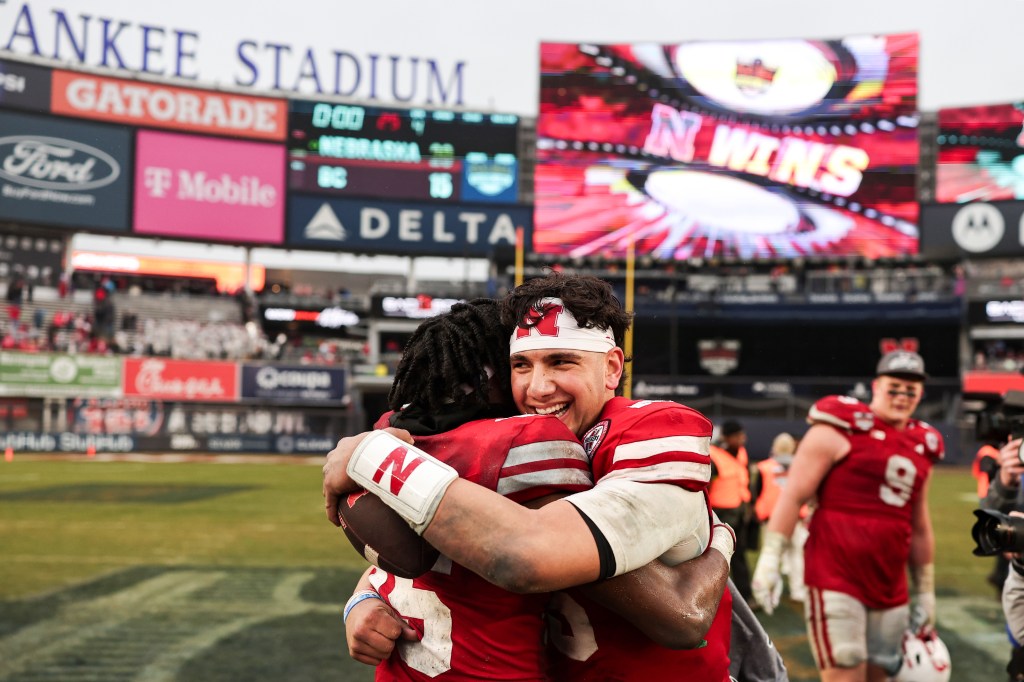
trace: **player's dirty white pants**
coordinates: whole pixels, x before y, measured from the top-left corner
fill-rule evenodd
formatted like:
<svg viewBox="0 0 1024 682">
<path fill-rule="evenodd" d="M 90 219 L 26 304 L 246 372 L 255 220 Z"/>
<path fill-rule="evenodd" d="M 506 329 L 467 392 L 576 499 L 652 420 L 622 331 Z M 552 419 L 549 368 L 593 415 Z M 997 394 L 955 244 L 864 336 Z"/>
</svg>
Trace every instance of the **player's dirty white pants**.
<svg viewBox="0 0 1024 682">
<path fill-rule="evenodd" d="M 809 587 L 804 607 L 809 642 L 818 668 L 853 667 L 865 661 L 878 666 L 893 674 L 899 669 L 902 661 L 901 641 L 903 633 L 909 623 L 909 605 L 880 610 L 869 609 L 856 599 L 843 593 Z"/>
</svg>

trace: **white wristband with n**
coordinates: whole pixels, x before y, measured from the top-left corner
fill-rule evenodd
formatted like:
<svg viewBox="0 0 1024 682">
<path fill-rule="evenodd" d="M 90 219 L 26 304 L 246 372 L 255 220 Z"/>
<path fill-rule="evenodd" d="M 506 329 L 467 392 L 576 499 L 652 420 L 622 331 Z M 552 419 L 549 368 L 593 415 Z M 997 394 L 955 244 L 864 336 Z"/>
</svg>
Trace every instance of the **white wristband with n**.
<svg viewBox="0 0 1024 682">
<path fill-rule="evenodd" d="M 362 487 L 379 498 L 408 522 L 417 533 L 422 534 L 432 520 L 437 508 L 449 485 L 458 477 L 458 473 L 451 467 L 412 445 L 406 443 L 384 431 L 375 431 L 367 436 L 354 451 L 348 463 L 347 471 L 350 477 Z"/>
</svg>

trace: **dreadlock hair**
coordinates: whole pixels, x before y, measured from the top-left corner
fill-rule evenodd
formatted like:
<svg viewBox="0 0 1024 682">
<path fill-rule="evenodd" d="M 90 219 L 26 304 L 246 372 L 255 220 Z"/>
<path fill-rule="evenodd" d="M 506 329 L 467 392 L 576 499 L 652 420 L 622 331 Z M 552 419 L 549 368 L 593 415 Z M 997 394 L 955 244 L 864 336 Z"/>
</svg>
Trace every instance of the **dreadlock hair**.
<svg viewBox="0 0 1024 682">
<path fill-rule="evenodd" d="M 540 301 L 545 298 L 560 298 L 565 307 L 576 319 L 581 328 L 607 328 L 611 330 L 617 346 L 623 349 L 625 334 L 632 322 L 633 314 L 625 311 L 618 299 L 614 296 L 611 285 L 605 281 L 589 275 L 564 274 L 553 272 L 545 276 L 528 281 L 512 290 L 502 302 L 502 322 L 512 329 L 517 326 L 528 327 L 536 325 L 542 317 L 530 312 L 541 313 Z M 624 371 L 617 390 L 621 392 L 627 378 Z M 625 363 L 633 359 L 625 356 Z"/>
<path fill-rule="evenodd" d="M 453 305 L 449 312 L 427 320 L 418 327 L 407 342 L 388 397 L 389 408 L 398 410 L 408 403 L 435 414 L 443 409 L 490 408 L 491 381 L 495 381 L 505 406 L 514 414 L 515 408 L 511 396 L 509 353 L 510 326 L 502 325 L 498 301 L 481 298 Z M 493 378 L 489 378 L 485 368 L 490 370 Z"/>
</svg>

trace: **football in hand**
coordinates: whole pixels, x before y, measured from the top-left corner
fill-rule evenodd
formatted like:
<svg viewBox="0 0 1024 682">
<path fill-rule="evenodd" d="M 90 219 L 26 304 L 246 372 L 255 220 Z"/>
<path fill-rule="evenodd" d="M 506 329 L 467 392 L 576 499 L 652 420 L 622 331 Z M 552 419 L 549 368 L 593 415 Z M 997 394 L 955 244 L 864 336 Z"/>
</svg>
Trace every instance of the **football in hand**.
<svg viewBox="0 0 1024 682">
<path fill-rule="evenodd" d="M 439 557 L 439 552 L 412 529 L 406 521 L 377 497 L 364 491 L 360 491 L 349 495 L 341 501 L 338 512 L 341 527 L 352 546 L 370 563 L 396 576 L 409 579 L 418 577 L 431 569 Z"/>
</svg>

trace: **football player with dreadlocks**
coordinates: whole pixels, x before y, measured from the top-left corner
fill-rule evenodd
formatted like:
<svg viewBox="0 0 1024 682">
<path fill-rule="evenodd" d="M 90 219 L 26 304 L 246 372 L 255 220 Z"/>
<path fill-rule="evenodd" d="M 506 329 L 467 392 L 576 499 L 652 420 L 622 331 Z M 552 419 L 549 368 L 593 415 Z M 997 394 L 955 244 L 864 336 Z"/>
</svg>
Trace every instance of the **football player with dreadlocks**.
<svg viewBox="0 0 1024 682">
<path fill-rule="evenodd" d="M 423 323 L 409 340 L 388 399 L 393 412 L 381 418 L 376 427 L 402 427 L 415 436 L 418 448 L 434 453 L 462 476 L 517 503 L 541 504 L 553 493 L 562 495 L 591 488 L 589 462 L 575 435 L 554 416 L 530 415 L 508 418 L 516 413 L 509 385 L 508 328 L 501 325 L 495 302 L 480 300 L 454 306 L 451 312 Z M 378 679 L 547 679 L 541 617 L 548 594 L 514 594 L 491 584 L 460 565 L 442 558 L 431 572 L 412 580 L 399 578 L 378 568 L 368 569 L 346 609 L 347 635 L 352 656 L 363 663 L 378 664 Z M 680 620 L 679 610 L 690 605 L 681 601 L 678 579 L 683 572 L 654 567 L 643 569 L 645 585 L 634 575 L 632 585 L 611 582 L 596 589 L 607 593 L 613 607 L 624 605 L 641 610 L 644 621 L 658 621 L 658 613 L 675 628 Z M 721 591 L 717 579 L 706 582 L 708 592 Z M 667 595 L 658 595 L 649 587 L 661 583 Z M 406 621 L 417 623 L 417 634 L 410 632 Z M 701 592 L 699 582 L 688 586 L 690 592 Z M 396 655 L 390 655 L 400 634 Z M 702 631 L 692 635 L 699 642 Z"/>
</svg>

